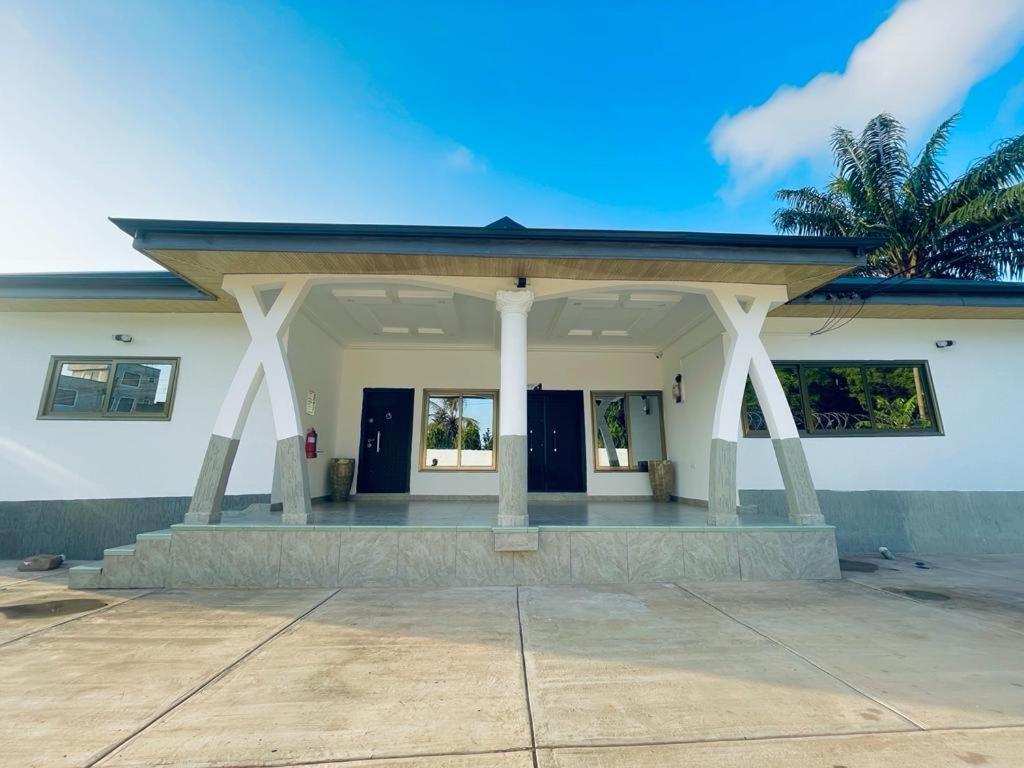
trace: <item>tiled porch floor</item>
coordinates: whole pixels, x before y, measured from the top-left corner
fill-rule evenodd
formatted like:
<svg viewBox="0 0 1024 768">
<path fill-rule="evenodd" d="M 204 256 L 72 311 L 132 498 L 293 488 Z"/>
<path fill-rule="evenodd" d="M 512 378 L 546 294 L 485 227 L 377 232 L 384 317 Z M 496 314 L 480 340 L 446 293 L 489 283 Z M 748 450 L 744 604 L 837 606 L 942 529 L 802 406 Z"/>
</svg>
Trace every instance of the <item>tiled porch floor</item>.
<svg viewBox="0 0 1024 768">
<path fill-rule="evenodd" d="M 314 505 L 308 525 L 444 527 L 486 527 L 494 525 L 497 517 L 497 503 L 492 501 L 400 501 L 355 500 L 347 502 L 330 502 Z M 529 501 L 530 525 L 544 527 L 686 527 L 701 528 L 707 526 L 707 509 L 675 502 L 661 503 L 650 501 L 582 501 Z M 271 512 L 263 504 L 243 510 L 223 512 L 222 523 L 228 525 L 281 525 L 281 511 Z M 740 526 L 784 526 L 789 524 L 786 519 L 755 513 L 740 514 Z"/>
</svg>

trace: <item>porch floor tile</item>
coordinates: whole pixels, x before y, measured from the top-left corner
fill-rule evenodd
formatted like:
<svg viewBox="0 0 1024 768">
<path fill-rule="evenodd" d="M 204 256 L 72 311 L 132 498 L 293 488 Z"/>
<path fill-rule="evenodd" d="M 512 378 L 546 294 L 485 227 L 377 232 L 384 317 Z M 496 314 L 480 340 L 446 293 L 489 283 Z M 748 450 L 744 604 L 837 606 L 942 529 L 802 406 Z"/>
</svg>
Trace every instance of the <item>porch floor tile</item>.
<svg viewBox="0 0 1024 768">
<path fill-rule="evenodd" d="M 315 505 L 307 523 L 311 525 L 366 526 L 399 526 L 490 527 L 497 523 L 497 503 L 485 501 L 396 501 L 355 500 L 347 502 L 329 502 Z M 530 525 L 544 527 L 558 526 L 585 527 L 705 527 L 707 523 L 707 509 L 675 502 L 661 503 L 650 501 L 582 501 L 531 501 L 529 505 Z M 225 511 L 221 522 L 226 525 L 281 525 L 281 511 L 268 511 L 266 504 L 236 511 Z M 753 512 L 740 512 L 740 526 L 788 526 L 788 519 Z"/>
</svg>

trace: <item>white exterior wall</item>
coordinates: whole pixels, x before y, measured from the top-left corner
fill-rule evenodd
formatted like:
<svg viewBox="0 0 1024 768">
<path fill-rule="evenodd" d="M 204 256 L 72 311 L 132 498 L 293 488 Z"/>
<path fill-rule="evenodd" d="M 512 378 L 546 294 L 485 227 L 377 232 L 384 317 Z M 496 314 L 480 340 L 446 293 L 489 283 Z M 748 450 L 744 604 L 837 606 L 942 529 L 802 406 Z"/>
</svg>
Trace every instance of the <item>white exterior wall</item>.
<svg viewBox="0 0 1024 768">
<path fill-rule="evenodd" d="M 357 457 L 363 389 L 375 387 L 403 387 L 415 389 L 410 494 L 495 495 L 498 489 L 496 472 L 419 471 L 419 451 L 422 427 L 423 391 L 433 389 L 498 389 L 499 364 L 497 351 L 482 350 L 392 349 L 345 349 L 342 358 L 342 391 L 336 455 Z M 530 387 L 540 382 L 545 389 L 584 389 L 585 428 L 588 493 L 592 495 L 643 495 L 651 493 L 646 473 L 594 472 L 589 394 L 591 390 L 638 389 L 661 390 L 660 364 L 652 353 L 619 353 L 531 350 L 528 354 L 528 379 Z"/>
<path fill-rule="evenodd" d="M 210 314 L 53 313 L 0 313 L 0 358 L 4 365 L 0 401 L 0 500 L 80 499 L 191 496 L 218 409 L 249 339 L 240 315 Z M 170 421 L 86 420 L 38 420 L 37 415 L 52 355 L 180 357 L 180 363 L 172 415 Z M 273 472 L 275 441 L 268 396 L 260 390 L 241 440 L 227 490 L 229 494 L 268 493 Z M 130 333 L 134 340 L 128 344 L 112 341 L 115 333 Z"/>
<path fill-rule="evenodd" d="M 303 433 L 312 427 L 317 432 L 319 453 L 316 459 L 307 461 L 311 498 L 318 498 L 329 494 L 328 464 L 337 443 L 338 413 L 341 390 L 339 385 L 341 374 L 341 349 L 335 341 L 301 312 L 293 320 L 289 330 L 287 349 L 288 360 L 298 401 Z M 309 415 L 305 409 L 308 391 L 316 392 L 315 415 Z"/>
<path fill-rule="evenodd" d="M 0 358 L 5 362 L 0 401 L 0 500 L 120 498 L 191 495 L 219 405 L 249 338 L 239 315 L 167 315 L 116 313 L 0 313 Z M 1024 490 L 1018 445 L 1024 430 L 1024 410 L 1017 407 L 1024 370 L 1024 321 L 911 321 L 859 320 L 834 333 L 810 338 L 820 321 L 770 317 L 763 337 L 774 360 L 928 360 L 945 436 L 808 438 L 803 441 L 814 481 L 819 490 Z M 288 353 L 305 429 L 317 428 L 323 455 L 309 465 L 313 496 L 326 494 L 326 463 L 330 456 L 357 456 L 362 388 L 367 387 L 415 387 L 411 492 L 415 494 L 496 494 L 497 473 L 418 471 L 423 388 L 498 388 L 497 351 L 342 349 L 301 314 L 290 332 Z M 720 331 L 711 320 L 665 351 L 660 362 L 650 353 L 530 351 L 527 379 L 548 389 L 584 389 L 588 493 L 596 495 L 648 494 L 648 477 L 642 473 L 594 473 L 589 392 L 593 390 L 642 389 L 663 391 L 668 454 L 677 464 L 676 492 L 683 497 L 706 499 L 711 420 L 723 359 Z M 51 355 L 181 357 L 173 415 L 170 421 L 102 421 L 40 420 L 36 418 Z M 245 429 L 228 487 L 230 495 L 270 492 L 275 442 L 267 395 L 260 391 Z M 745 489 L 781 489 L 782 485 L 769 439 L 749 438 L 739 440 L 739 487 Z M 670 389 L 677 372 L 683 372 L 686 400 L 674 404 Z M 317 391 L 317 414 L 305 415 L 305 393 Z M 130 345 L 112 341 L 114 333 L 131 333 L 135 340 Z M 947 351 L 934 348 L 937 339 L 954 339 L 957 345 Z"/>
<path fill-rule="evenodd" d="M 817 490 L 1024 490 L 1020 443 L 1024 429 L 1024 410 L 1019 406 L 1024 370 L 1024 321 L 946 320 L 856 320 L 838 331 L 814 337 L 808 336 L 822 321 L 796 318 L 769 318 L 763 337 L 772 360 L 928 360 L 944 434 L 940 436 L 805 438 L 803 443 Z M 738 480 L 742 489 L 778 489 L 783 487 L 769 439 L 748 438 L 740 440 L 738 452 Z M 957 343 L 951 349 L 936 349 L 935 340 L 952 339 Z"/>
<path fill-rule="evenodd" d="M 1024 490 L 1017 443 L 1024 432 L 1024 409 L 1018 408 L 1020 382 L 1024 380 L 1024 321 L 936 320 L 857 320 L 838 331 L 814 337 L 808 335 L 822 323 L 820 319 L 768 318 L 763 336 L 771 360 L 811 361 L 816 360 L 927 360 L 944 433 L 940 436 L 883 436 L 803 437 L 803 444 L 817 490 L 950 490 L 971 491 Z M 676 463 L 676 491 L 679 496 L 707 500 L 709 448 L 713 410 L 724 359 L 721 329 L 710 319 L 667 349 L 662 356 L 668 454 Z M 738 446 L 738 488 L 756 490 L 784 488 L 770 439 L 741 437 Z M 675 374 L 683 373 L 685 403 L 672 403 L 671 388 Z M 957 342 L 951 349 L 936 349 L 935 340 L 951 339 Z"/>
<path fill-rule="evenodd" d="M 715 407 L 724 363 L 724 345 L 721 325 L 712 318 L 667 349 L 662 356 L 663 394 L 668 458 L 674 461 L 676 475 L 675 494 L 683 498 L 708 501 L 710 445 Z M 671 394 L 676 374 L 682 374 L 684 401 L 677 404 Z"/>
</svg>

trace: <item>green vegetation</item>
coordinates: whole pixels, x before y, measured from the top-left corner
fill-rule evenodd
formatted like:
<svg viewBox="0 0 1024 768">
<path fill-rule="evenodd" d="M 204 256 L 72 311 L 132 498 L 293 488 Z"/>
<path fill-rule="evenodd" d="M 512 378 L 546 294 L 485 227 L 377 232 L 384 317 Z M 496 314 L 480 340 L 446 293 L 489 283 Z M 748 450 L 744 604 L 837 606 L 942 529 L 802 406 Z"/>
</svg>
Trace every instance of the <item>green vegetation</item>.
<svg viewBox="0 0 1024 768">
<path fill-rule="evenodd" d="M 481 437 L 480 426 L 476 420 L 460 415 L 460 397 L 433 397 L 429 404 L 429 419 L 425 439 L 427 449 L 453 449 L 457 447 L 461 436 L 461 448 L 468 450 L 490 450 L 494 444 L 489 427 Z"/>
<path fill-rule="evenodd" d="M 776 197 L 785 204 L 772 217 L 779 232 L 831 236 L 876 236 L 884 239 L 884 245 L 871 253 L 865 275 L 978 279 L 1024 278 L 1024 135 L 1000 142 L 989 155 L 973 163 L 959 178 L 949 181 L 939 164 L 957 115 L 941 123 L 913 163 L 908 154 L 903 126 L 889 114 L 881 114 L 869 121 L 858 138 L 846 128 L 835 128 L 831 146 L 837 172 L 825 189 L 781 189 Z"/>
</svg>

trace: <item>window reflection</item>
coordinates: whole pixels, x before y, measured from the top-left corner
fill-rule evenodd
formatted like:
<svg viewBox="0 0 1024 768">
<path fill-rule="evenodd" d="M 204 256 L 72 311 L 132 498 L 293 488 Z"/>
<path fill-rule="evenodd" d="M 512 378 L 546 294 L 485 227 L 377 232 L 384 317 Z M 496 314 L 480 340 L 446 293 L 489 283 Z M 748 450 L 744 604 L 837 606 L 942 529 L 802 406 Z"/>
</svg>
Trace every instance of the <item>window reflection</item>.
<svg viewBox="0 0 1024 768">
<path fill-rule="evenodd" d="M 56 413 L 84 413 L 101 411 L 105 400 L 110 372 L 110 364 L 105 362 L 65 362 L 60 366 L 56 388 L 52 401 L 51 410 Z"/>
<path fill-rule="evenodd" d="M 118 363 L 115 370 L 114 382 L 108 409 L 113 412 L 128 413 L 164 414 L 168 403 L 168 391 L 172 369 L 170 364 L 160 364 L 132 362 L 128 363 Z"/>
<path fill-rule="evenodd" d="M 660 392 L 615 392 L 611 393 L 592 393 L 592 406 L 594 426 L 595 463 L 596 469 L 644 469 L 647 461 L 664 458 L 662 400 Z"/>
<path fill-rule="evenodd" d="M 496 418 L 496 393 L 475 393 L 427 393 L 424 420 L 423 455 L 421 469 L 495 469 Z"/>
<path fill-rule="evenodd" d="M 47 383 L 47 395 L 41 412 L 41 416 L 60 416 L 70 418 L 99 418 L 107 416 L 114 418 L 164 418 L 169 417 L 176 363 L 170 360 L 156 360 L 145 358 L 56 360 L 51 369 L 51 378 Z"/>
<path fill-rule="evenodd" d="M 798 429 L 809 434 L 875 433 L 890 434 L 914 431 L 934 432 L 939 429 L 926 365 L 922 363 L 904 363 L 847 362 L 831 364 L 815 363 L 776 363 L 775 367 Z M 744 426 L 747 434 L 767 434 L 767 425 L 749 379 L 744 396 Z"/>
</svg>

